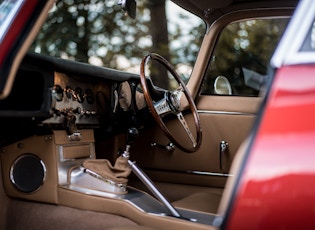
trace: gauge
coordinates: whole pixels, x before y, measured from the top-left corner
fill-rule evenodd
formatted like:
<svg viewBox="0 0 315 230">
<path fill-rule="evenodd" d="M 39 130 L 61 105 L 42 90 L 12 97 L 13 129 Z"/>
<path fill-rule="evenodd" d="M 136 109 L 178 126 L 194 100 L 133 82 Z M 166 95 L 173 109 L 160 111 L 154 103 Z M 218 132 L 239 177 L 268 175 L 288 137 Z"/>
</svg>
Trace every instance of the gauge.
<svg viewBox="0 0 315 230">
<path fill-rule="evenodd" d="M 119 103 L 120 107 L 125 111 L 127 111 L 129 108 L 131 104 L 132 96 L 131 89 L 129 84 L 126 80 L 125 82 L 121 83 L 119 89 L 119 96 L 118 94 Z"/>
<path fill-rule="evenodd" d="M 72 91 L 73 91 L 70 86 L 66 86 L 65 90 L 67 98 L 70 99 L 72 96 Z"/>
<path fill-rule="evenodd" d="M 78 86 L 75 90 L 75 92 L 76 98 L 79 103 L 83 103 L 84 101 L 84 97 L 82 89 L 79 87 Z"/>
<path fill-rule="evenodd" d="M 90 89 L 86 89 L 85 92 L 85 96 L 87 103 L 92 104 L 94 103 L 94 98 L 93 91 Z"/>
<path fill-rule="evenodd" d="M 138 85 L 136 91 L 136 105 L 138 110 L 140 110 L 146 107 L 147 106 L 144 96 L 141 86 L 142 85 Z"/>
</svg>

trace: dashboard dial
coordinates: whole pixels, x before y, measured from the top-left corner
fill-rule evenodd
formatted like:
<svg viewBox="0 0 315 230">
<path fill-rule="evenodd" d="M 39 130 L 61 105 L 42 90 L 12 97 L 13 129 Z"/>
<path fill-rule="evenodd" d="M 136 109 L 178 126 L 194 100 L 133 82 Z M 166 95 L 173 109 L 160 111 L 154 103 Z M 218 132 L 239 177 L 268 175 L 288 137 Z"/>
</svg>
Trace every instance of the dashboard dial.
<svg viewBox="0 0 315 230">
<path fill-rule="evenodd" d="M 89 104 L 93 104 L 94 102 L 94 98 L 93 91 L 90 89 L 86 89 L 85 94 L 86 100 Z"/>
<path fill-rule="evenodd" d="M 142 90 L 141 85 L 138 85 L 137 88 L 136 93 L 135 97 L 136 95 L 136 105 L 138 110 L 140 110 L 146 107 L 147 105 L 145 100 L 144 95 L 142 92 Z"/>
<path fill-rule="evenodd" d="M 119 96 L 118 94 L 119 103 L 120 107 L 125 111 L 126 111 L 130 108 L 132 97 L 131 89 L 129 84 L 126 80 L 125 82 L 121 83 L 119 89 Z"/>
</svg>

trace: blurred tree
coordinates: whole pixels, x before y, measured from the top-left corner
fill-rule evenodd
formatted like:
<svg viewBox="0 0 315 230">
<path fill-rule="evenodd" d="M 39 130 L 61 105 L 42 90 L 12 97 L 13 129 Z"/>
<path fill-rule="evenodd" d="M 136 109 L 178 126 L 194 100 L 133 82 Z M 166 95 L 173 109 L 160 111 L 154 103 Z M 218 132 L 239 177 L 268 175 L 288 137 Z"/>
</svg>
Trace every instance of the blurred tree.
<svg viewBox="0 0 315 230">
<path fill-rule="evenodd" d="M 169 44 L 168 35 L 168 28 L 165 7 L 165 0 L 147 0 L 147 6 L 151 13 L 150 12 L 151 19 L 149 29 L 149 33 L 152 37 L 152 46 L 150 52 L 158 53 L 163 56 L 166 60 L 170 60 Z M 169 82 L 166 68 L 164 68 L 157 62 L 151 63 L 150 74 L 151 78 L 156 85 L 162 88 L 167 89 L 169 88 Z"/>
<path fill-rule="evenodd" d="M 150 52 L 155 52 L 160 54 L 175 65 L 183 63 L 192 67 L 194 63 L 204 32 L 188 29 L 182 31 L 181 26 L 191 19 L 181 13 L 178 13 L 182 21 L 172 21 L 173 25 L 172 31 L 169 30 L 168 25 L 173 17 L 167 20 L 166 4 L 166 0 L 155 0 L 137 1 L 137 15 L 135 20 L 128 18 L 117 4 L 117 0 L 58 0 L 55 7 L 51 12 L 47 20 L 31 48 L 35 52 L 79 61 L 121 70 L 130 71 L 136 68 L 133 72 L 139 73 L 139 65 L 142 58 Z M 156 85 L 165 88 L 169 88 L 169 83 L 165 69 L 154 63 L 150 69 L 150 74 Z M 205 31 L 205 24 L 201 26 Z M 181 41 L 177 45 L 174 41 Z M 184 78 L 188 79 L 188 73 Z"/>
<path fill-rule="evenodd" d="M 269 62 L 275 48 L 279 41 L 288 22 L 288 19 L 284 18 L 279 18 L 275 19 L 265 19 L 249 20 L 232 23 L 225 27 L 220 36 L 217 44 L 202 87 L 202 94 L 213 94 L 214 90 L 213 85 L 216 77 L 222 75 L 228 78 L 232 86 L 233 94 L 235 95 L 256 96 L 259 94 L 259 90 L 249 87 L 245 83 L 242 68 L 246 68 L 262 75 L 267 75 L 267 71 L 269 66 Z"/>
<path fill-rule="evenodd" d="M 104 65 L 111 68 L 120 68 L 118 58 L 122 55 L 121 51 L 124 51 L 123 55 L 127 58 L 131 58 L 135 56 L 142 57 L 147 47 L 151 47 L 147 34 L 149 17 L 142 4 L 138 4 L 138 12 L 137 21 L 127 17 L 117 4 L 117 1 L 85 0 L 64 0 L 56 2 L 56 6 L 52 11 L 34 43 L 31 49 L 39 53 L 48 54 L 53 56 L 66 58 L 94 64 Z"/>
</svg>

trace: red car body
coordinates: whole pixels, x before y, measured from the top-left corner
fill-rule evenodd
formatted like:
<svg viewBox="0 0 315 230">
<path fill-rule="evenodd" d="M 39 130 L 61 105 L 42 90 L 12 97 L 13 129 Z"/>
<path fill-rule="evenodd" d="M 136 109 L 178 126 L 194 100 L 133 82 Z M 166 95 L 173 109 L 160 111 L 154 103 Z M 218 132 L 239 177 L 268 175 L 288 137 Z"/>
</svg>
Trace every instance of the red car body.
<svg viewBox="0 0 315 230">
<path fill-rule="evenodd" d="M 315 122 L 311 122 L 315 115 L 315 83 L 314 78 L 315 66 L 301 65 L 303 66 L 285 66 L 277 71 L 269 97 L 266 102 L 266 109 L 263 116 L 244 168 L 231 213 L 231 220 L 228 225 L 230 229 L 310 229 L 314 227 L 315 213 L 315 170 L 314 166 L 315 158 L 314 151 L 315 129 Z"/>
<path fill-rule="evenodd" d="M 227 229 L 315 229 L 315 169 L 314 165 L 315 159 L 314 151 L 315 143 L 315 61 L 315 53 L 312 47 L 305 49 L 301 48 L 308 36 L 314 39 L 314 1 L 302 1 L 299 6 L 277 50 L 271 63 L 275 69 L 273 80 L 263 106 L 251 144 L 243 163 L 237 187 L 234 191 L 234 201 L 229 210 L 230 218 L 226 223 Z"/>
</svg>

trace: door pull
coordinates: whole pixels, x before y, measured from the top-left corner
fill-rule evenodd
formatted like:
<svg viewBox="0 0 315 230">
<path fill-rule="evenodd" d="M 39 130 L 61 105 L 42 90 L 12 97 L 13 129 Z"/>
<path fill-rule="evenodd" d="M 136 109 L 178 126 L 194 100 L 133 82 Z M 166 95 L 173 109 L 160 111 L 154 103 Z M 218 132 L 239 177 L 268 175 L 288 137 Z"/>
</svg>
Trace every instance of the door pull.
<svg viewBox="0 0 315 230">
<path fill-rule="evenodd" d="M 219 155 L 220 163 L 220 170 L 223 171 L 223 156 L 226 155 L 227 155 L 228 149 L 228 144 L 229 146 L 228 142 L 224 141 L 221 141 L 220 144 L 220 154 L 219 152 L 220 156 Z"/>
</svg>

